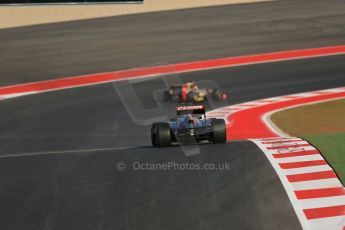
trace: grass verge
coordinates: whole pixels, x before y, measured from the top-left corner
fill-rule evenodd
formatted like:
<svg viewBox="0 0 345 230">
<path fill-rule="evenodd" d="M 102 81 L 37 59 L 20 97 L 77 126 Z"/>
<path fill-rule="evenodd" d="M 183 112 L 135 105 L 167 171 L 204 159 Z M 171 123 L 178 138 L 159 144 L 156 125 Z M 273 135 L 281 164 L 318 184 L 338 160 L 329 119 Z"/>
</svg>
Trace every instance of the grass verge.
<svg viewBox="0 0 345 230">
<path fill-rule="evenodd" d="M 272 115 L 271 120 L 282 130 L 292 136 L 302 137 L 311 143 L 320 150 L 326 159 L 334 169 L 340 178 L 343 184 L 345 183 L 345 99 L 337 100 L 310 105 L 285 110 L 276 113 Z"/>
<path fill-rule="evenodd" d="M 338 175 L 343 184 L 345 184 L 345 133 L 338 133 L 334 134 L 328 134 L 318 135 L 302 136 L 302 139 L 303 138 L 311 143 L 321 151 L 326 159 L 336 172 Z"/>
</svg>

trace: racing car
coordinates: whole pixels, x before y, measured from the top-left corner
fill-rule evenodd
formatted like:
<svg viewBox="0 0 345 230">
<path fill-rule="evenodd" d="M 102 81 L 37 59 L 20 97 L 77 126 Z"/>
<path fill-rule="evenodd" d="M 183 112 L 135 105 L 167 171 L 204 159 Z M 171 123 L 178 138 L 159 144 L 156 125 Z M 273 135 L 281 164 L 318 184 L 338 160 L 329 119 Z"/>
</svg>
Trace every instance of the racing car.
<svg viewBox="0 0 345 230">
<path fill-rule="evenodd" d="M 206 101 L 208 96 L 212 97 L 212 99 L 219 101 L 228 99 L 227 98 L 227 94 L 226 94 L 222 92 L 218 89 L 199 89 L 195 82 L 187 82 L 187 83 L 180 85 L 174 85 L 170 86 L 167 90 L 163 92 L 163 101 L 166 102 L 192 103 L 200 103 Z"/>
<path fill-rule="evenodd" d="M 160 123 L 153 123 L 151 129 L 151 135 L 152 145 L 155 146 L 162 147 L 169 146 L 175 143 L 180 144 L 197 144 L 206 142 L 217 143 L 222 143 L 226 142 L 226 130 L 225 121 L 222 119 L 210 118 L 206 118 L 205 109 L 205 105 L 191 105 L 187 106 L 176 106 L 176 119 L 172 119 L 170 122 Z"/>
</svg>

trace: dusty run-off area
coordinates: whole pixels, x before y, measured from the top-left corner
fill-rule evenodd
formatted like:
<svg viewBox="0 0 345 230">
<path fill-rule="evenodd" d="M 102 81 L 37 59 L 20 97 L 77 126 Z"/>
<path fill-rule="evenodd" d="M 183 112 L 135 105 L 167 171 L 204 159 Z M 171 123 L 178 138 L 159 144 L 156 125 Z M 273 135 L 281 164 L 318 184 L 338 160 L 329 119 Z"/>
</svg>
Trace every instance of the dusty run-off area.
<svg viewBox="0 0 345 230">
<path fill-rule="evenodd" d="M 309 105 L 281 111 L 273 115 L 271 119 L 281 129 L 291 135 L 301 137 L 307 140 L 320 150 L 323 155 L 335 170 L 343 183 L 345 183 L 345 99 L 330 101 L 312 105 Z"/>
<path fill-rule="evenodd" d="M 0 28 L 7 28 L 39 24 L 86 19 L 131 14 L 172 10 L 190 8 L 213 6 L 221 5 L 245 3 L 267 1 L 269 0 L 191 0 L 144 0 L 144 4 L 102 4 L 98 5 L 94 4 L 90 5 L 64 5 L 32 6 L 0 6 L 0 13 L 1 17 L 0 24 Z"/>
<path fill-rule="evenodd" d="M 274 123 L 285 132 L 292 136 L 318 135 L 319 134 L 329 134 L 343 132 L 345 133 L 345 99 L 340 99 L 342 100 L 337 100 L 299 107 L 286 110 L 275 113 L 271 118 Z"/>
</svg>

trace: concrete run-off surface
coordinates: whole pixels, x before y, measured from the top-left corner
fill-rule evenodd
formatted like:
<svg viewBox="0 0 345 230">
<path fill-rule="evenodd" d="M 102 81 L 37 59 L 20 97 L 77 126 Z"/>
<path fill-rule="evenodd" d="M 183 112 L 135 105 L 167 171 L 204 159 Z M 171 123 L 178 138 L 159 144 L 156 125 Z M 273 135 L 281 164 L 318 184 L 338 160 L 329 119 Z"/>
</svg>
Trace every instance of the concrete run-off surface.
<svg viewBox="0 0 345 230">
<path fill-rule="evenodd" d="M 190 8 L 213 6 L 221 5 L 245 3 L 268 1 L 270 0 L 195 0 L 191 1 L 179 0 L 145 0 L 143 4 L 115 4 L 111 5 L 107 4 L 106 5 L 102 4 L 98 5 L 94 4 L 86 5 L 60 5 L 38 6 L 4 6 L 0 7 L 0 13 L 1 17 L 0 24 L 0 28 L 8 28 L 39 24 L 87 19 L 131 14 L 172 10 Z"/>
</svg>

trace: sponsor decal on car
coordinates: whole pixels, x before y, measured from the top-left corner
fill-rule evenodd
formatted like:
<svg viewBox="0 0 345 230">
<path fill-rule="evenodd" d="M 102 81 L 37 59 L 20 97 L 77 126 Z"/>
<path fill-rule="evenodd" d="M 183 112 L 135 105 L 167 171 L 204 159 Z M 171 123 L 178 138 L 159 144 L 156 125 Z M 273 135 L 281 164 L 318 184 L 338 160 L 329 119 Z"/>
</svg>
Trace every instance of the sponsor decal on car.
<svg viewBox="0 0 345 230">
<path fill-rule="evenodd" d="M 201 109 L 205 109 L 205 106 L 203 105 L 197 105 L 195 106 L 177 106 L 176 109 L 178 111 L 193 110 Z"/>
</svg>

